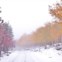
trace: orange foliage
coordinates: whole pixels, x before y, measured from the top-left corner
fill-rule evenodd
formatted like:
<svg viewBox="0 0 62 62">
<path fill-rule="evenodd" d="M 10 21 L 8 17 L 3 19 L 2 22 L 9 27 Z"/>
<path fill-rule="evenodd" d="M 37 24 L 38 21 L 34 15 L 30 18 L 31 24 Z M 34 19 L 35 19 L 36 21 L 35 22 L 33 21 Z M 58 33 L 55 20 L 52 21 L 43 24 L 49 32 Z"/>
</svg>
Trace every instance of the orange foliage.
<svg viewBox="0 0 62 62">
<path fill-rule="evenodd" d="M 62 22 L 54 22 L 54 24 L 50 23 L 52 24 L 47 25 L 44 27 L 40 27 L 40 28 L 35 31 L 37 32 L 35 32 L 30 35 L 24 35 L 20 38 L 22 39 L 19 39 L 19 44 L 22 45 L 35 45 L 36 44 L 37 45 L 42 44 L 55 43 L 60 41 L 57 41 L 60 36 L 62 36 Z"/>
<path fill-rule="evenodd" d="M 45 27 L 41 27 L 37 29 L 36 32 L 33 32 L 31 35 L 23 35 L 20 40 L 20 38 L 18 43 L 19 45 L 35 45 L 36 44 L 36 45 L 40 45 L 40 44 L 49 44 L 50 43 L 51 44 L 51 43 L 56 43 L 61 41 L 58 40 L 59 38 L 62 37 L 62 5 L 58 3 L 56 4 L 55 8 L 50 9 L 50 13 L 56 17 L 59 18 L 57 19 L 58 21 L 56 21 L 52 23 L 49 23 L 45 25 Z M 59 20 L 58 19 L 59 19 Z"/>
<path fill-rule="evenodd" d="M 59 19 L 62 19 L 62 5 L 59 3 L 57 3 L 55 7 L 55 8 L 50 9 L 50 14 L 51 14 Z M 61 0 L 61 2 L 62 2 L 62 1 Z"/>
</svg>

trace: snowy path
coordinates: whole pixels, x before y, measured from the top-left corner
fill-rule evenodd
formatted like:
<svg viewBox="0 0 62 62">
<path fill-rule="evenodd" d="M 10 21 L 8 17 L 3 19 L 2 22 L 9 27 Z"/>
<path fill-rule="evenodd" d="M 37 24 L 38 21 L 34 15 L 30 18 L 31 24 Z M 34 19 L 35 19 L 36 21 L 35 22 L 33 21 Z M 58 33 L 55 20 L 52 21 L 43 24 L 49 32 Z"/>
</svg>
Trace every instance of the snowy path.
<svg viewBox="0 0 62 62">
<path fill-rule="evenodd" d="M 7 56 L 2 58 L 0 62 L 62 62 L 62 56 L 62 52 L 59 51 L 59 52 L 53 49 L 47 49 L 49 50 L 45 50 L 41 52 L 37 52 L 29 51 L 16 51 L 11 54 L 9 54 L 11 55 L 7 57 Z M 61 54 L 61 55 L 58 55 L 58 53 Z"/>
</svg>

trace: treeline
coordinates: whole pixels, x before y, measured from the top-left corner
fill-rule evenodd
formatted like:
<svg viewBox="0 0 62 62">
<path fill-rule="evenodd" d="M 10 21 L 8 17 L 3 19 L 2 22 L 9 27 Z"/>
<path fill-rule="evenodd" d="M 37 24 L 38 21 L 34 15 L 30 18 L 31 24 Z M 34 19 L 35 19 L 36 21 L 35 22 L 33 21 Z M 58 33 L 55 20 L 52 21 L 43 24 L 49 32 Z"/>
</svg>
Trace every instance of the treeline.
<svg viewBox="0 0 62 62">
<path fill-rule="evenodd" d="M 40 28 L 35 31 L 37 32 L 34 32 L 30 35 L 28 35 L 24 34 L 21 38 L 20 40 L 19 38 L 19 44 L 22 45 L 42 45 L 49 44 L 58 43 L 62 42 L 62 22 L 54 22 L 50 24 L 48 24 L 44 27 L 40 27 Z"/>
<path fill-rule="evenodd" d="M 18 44 L 23 46 L 24 45 L 43 45 L 50 44 L 50 45 L 55 43 L 59 43 L 62 42 L 62 4 L 61 3 L 57 3 L 53 6 L 55 7 L 49 6 L 49 10 L 50 14 L 56 19 L 54 19 L 55 21 L 51 23 L 48 23 L 44 26 L 46 27 L 41 27 L 39 28 L 34 32 L 30 35 L 24 35 L 20 38 L 22 39 L 17 40 L 19 41 Z M 62 1 L 61 0 L 61 2 L 62 2 Z"/>
</svg>

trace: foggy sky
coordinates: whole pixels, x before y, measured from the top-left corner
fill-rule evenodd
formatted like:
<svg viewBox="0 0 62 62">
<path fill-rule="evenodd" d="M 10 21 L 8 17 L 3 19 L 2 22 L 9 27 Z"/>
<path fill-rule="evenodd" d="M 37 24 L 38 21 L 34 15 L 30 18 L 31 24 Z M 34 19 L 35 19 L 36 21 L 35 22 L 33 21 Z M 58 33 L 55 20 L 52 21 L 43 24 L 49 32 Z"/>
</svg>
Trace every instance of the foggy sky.
<svg viewBox="0 0 62 62">
<path fill-rule="evenodd" d="M 17 39 L 19 38 L 25 33 L 29 34 L 34 31 L 41 26 L 44 26 L 45 23 L 50 22 L 55 20 L 52 20 L 52 18 L 50 14 L 49 15 L 48 5 L 53 5 L 51 4 L 57 2 L 54 0 L 0 0 L 0 6 L 2 7 L 1 11 L 2 9 L 2 14 L 0 14 L 0 16 L 6 21 L 4 22 L 9 22 L 9 23 L 12 27 L 13 28 L 14 38 Z"/>
</svg>

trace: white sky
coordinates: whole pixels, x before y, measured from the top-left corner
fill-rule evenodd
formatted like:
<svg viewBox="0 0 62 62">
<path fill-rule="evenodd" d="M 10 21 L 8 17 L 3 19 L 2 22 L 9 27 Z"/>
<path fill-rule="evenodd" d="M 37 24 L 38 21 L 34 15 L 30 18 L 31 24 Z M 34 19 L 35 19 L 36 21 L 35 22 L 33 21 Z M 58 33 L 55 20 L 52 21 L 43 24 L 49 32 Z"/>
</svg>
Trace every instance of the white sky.
<svg viewBox="0 0 62 62">
<path fill-rule="evenodd" d="M 44 25 L 46 22 L 50 22 L 52 18 L 51 18 L 50 14 L 47 13 L 49 13 L 48 11 L 48 7 L 49 3 L 50 5 L 55 2 L 57 1 L 55 0 L 0 0 L 0 5 L 2 8 L 2 14 L 0 14 L 0 17 L 1 15 L 3 19 L 11 24 L 12 28 L 13 28 L 14 38 L 17 39 L 22 35 L 24 34 L 22 33 L 28 33 L 28 34 L 34 31 L 39 27 Z"/>
</svg>

